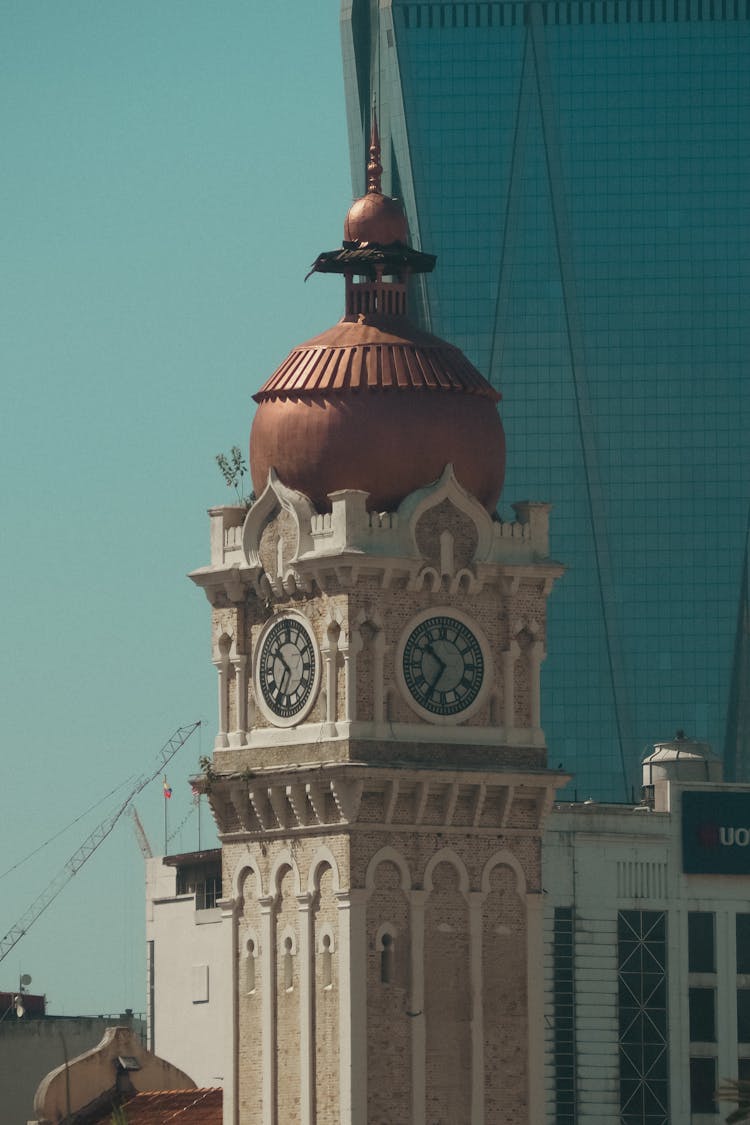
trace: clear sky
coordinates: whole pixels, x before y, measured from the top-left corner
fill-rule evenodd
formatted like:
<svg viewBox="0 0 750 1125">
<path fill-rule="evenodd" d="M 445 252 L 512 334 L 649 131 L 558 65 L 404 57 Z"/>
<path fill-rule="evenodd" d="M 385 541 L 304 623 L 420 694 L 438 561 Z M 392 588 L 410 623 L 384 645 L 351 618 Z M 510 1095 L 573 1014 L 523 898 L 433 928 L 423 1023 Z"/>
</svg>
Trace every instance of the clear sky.
<svg viewBox="0 0 750 1125">
<path fill-rule="evenodd" d="M 343 297 L 339 278 L 303 277 L 319 251 L 338 246 L 351 194 L 336 0 L 0 0 L 0 376 L 3 390 L 0 414 L 2 816 L 0 820 L 0 932 L 7 933 L 87 836 L 127 793 L 127 785 L 103 802 L 114 787 L 153 767 L 160 748 L 176 727 L 203 718 L 203 733 L 192 737 L 170 767 L 169 828 L 173 853 L 198 846 L 187 779 L 214 743 L 216 674 L 210 660 L 208 602 L 184 575 L 208 561 L 208 506 L 230 500 L 213 458 L 236 443 L 246 449 L 254 392 L 294 345 L 337 321 Z M 0 990 L 16 989 L 20 972 L 32 974 L 31 991 L 47 993 L 50 1012 L 74 1015 L 145 1009 L 144 865 L 129 817 L 124 820 L 0 965 Z M 163 798 L 159 779 L 136 802 L 155 852 L 163 850 Z M 15 865 L 94 804 L 90 813 L 21 866 Z M 203 811 L 203 844 L 215 840 Z"/>
</svg>

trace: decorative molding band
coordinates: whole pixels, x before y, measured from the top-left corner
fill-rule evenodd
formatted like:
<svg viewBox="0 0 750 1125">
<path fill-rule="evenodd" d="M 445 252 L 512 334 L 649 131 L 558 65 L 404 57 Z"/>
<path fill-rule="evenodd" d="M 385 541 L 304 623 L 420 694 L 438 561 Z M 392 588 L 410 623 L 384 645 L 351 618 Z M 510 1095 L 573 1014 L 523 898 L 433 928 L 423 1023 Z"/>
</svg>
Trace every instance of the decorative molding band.
<svg viewBox="0 0 750 1125">
<path fill-rule="evenodd" d="M 316 590 L 329 595 L 355 589 L 360 582 L 376 578 L 380 589 L 400 588 L 417 591 L 427 582 L 432 593 L 454 594 L 459 587 L 467 594 L 477 597 L 487 587 L 496 588 L 501 592 L 515 594 L 525 580 L 537 586 L 541 579 L 545 582 L 545 594 L 563 571 L 562 565 L 552 561 L 509 563 L 478 563 L 456 575 L 437 575 L 434 568 L 419 561 L 395 556 L 359 556 L 353 558 L 337 556 L 299 560 L 278 579 L 269 575 L 259 567 L 250 567 L 239 562 L 233 566 L 207 567 L 196 569 L 189 576 L 196 585 L 203 589 L 210 604 L 215 607 L 242 604 L 250 593 L 262 601 L 284 601 L 296 594 L 310 595 Z"/>
<path fill-rule="evenodd" d="M 555 790 L 566 779 L 552 770 L 533 774 L 456 773 L 448 771 L 374 769 L 335 765 L 325 769 L 300 769 L 292 774 L 271 773 L 250 778 L 241 774 L 213 777 L 207 792 L 222 837 L 285 836 L 344 827 L 348 829 L 421 832 L 467 832 L 483 834 L 536 835 L 554 801 Z"/>
</svg>

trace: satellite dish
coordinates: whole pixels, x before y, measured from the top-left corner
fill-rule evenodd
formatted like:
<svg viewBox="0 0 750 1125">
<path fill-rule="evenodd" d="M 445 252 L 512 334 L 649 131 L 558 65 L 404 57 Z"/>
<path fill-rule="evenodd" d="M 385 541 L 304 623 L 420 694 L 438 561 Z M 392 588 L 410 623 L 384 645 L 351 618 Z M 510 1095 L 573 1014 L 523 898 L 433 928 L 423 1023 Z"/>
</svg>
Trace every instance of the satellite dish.
<svg viewBox="0 0 750 1125">
<path fill-rule="evenodd" d="M 25 1015 L 25 1008 L 22 1001 L 20 996 L 16 998 L 15 1014 L 19 1019 Z"/>
<path fill-rule="evenodd" d="M 20 976 L 20 982 L 21 986 L 25 988 L 32 983 L 32 978 L 30 974 L 25 973 Z"/>
</svg>

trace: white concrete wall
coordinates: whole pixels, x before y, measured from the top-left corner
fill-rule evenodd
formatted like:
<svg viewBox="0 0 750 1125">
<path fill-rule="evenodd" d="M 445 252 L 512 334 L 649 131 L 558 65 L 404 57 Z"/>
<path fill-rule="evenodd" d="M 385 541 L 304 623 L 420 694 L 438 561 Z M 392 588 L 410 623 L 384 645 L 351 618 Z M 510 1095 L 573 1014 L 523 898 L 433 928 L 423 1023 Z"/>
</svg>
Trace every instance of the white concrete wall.
<svg viewBox="0 0 750 1125">
<path fill-rule="evenodd" d="M 222 954 L 220 908 L 196 911 L 193 895 L 175 896 L 176 873 L 174 868 L 163 866 L 160 856 L 147 861 L 147 941 L 154 941 L 154 1004 L 153 1037 L 149 1028 L 149 1045 L 155 1053 L 183 1070 L 200 1086 L 222 1086 L 225 1075 L 225 1022 L 231 1019 L 231 966 Z"/>
</svg>

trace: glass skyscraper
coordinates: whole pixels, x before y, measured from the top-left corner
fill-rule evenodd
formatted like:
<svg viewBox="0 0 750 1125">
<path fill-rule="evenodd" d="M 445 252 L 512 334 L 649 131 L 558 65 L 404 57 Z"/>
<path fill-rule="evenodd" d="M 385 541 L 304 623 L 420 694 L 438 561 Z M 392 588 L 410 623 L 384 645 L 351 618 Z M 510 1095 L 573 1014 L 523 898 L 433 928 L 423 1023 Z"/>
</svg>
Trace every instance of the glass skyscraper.
<svg viewBox="0 0 750 1125">
<path fill-rule="evenodd" d="M 568 568 L 550 602 L 549 655 L 543 673 L 543 716 L 552 762 L 574 772 L 579 798 L 628 800 L 640 784 L 638 764 L 647 745 L 680 729 L 724 752 L 727 777 L 747 777 L 750 752 L 747 541 L 750 464 L 750 0 L 545 0 L 459 3 L 404 0 L 343 0 L 342 31 L 355 195 L 363 192 L 370 107 L 377 102 L 387 189 L 404 199 L 414 246 L 438 254 L 438 267 L 413 294 L 423 324 L 459 345 L 503 394 L 502 410 L 508 441 L 507 499 L 551 499 L 553 552 Z"/>
</svg>

